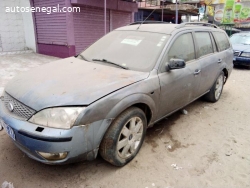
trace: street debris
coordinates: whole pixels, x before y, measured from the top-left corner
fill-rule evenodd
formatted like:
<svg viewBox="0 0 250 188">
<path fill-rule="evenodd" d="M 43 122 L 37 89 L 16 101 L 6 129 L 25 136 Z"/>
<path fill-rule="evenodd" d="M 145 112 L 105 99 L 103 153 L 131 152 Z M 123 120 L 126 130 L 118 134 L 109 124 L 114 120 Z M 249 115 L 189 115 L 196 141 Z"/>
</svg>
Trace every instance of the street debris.
<svg viewBox="0 0 250 188">
<path fill-rule="evenodd" d="M 155 183 L 152 183 L 153 188 L 155 185 Z M 148 188 L 150 187 L 146 187 L 144 188 Z"/>
<path fill-rule="evenodd" d="M 2 188 L 14 188 L 14 187 L 13 183 L 5 181 L 4 181 L 1 187 Z"/>
<path fill-rule="evenodd" d="M 169 149 L 172 149 L 172 146 L 170 145 L 166 147 Z"/>
<path fill-rule="evenodd" d="M 225 153 L 226 156 L 231 156 L 233 153 L 232 149 L 230 150 L 229 150 L 226 152 Z"/>
<path fill-rule="evenodd" d="M 183 168 L 176 165 L 178 164 L 172 164 L 171 166 L 175 169 L 178 170 Z"/>
<path fill-rule="evenodd" d="M 184 109 L 181 110 L 182 114 L 187 115 L 188 113 L 188 111 Z"/>
<path fill-rule="evenodd" d="M 233 154 L 229 153 L 224 154 L 227 156 L 231 156 Z"/>
</svg>

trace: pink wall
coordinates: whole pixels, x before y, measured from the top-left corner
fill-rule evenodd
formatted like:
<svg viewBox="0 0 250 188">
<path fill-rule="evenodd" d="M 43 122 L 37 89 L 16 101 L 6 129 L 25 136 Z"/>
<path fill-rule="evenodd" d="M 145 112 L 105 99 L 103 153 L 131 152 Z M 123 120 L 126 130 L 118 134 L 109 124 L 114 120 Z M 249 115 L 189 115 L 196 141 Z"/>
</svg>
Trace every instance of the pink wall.
<svg viewBox="0 0 250 188">
<path fill-rule="evenodd" d="M 64 58 L 68 57 L 76 55 L 75 54 L 75 46 L 67 46 L 59 45 L 43 44 L 38 44 L 38 53 L 46 55 L 49 55 L 57 57 Z"/>
<path fill-rule="evenodd" d="M 49 7 L 57 6 L 58 4 L 62 7 L 70 7 L 74 6 L 85 7 L 92 7 L 86 19 L 82 17 L 83 12 L 77 13 L 53 13 L 49 14 L 43 13 L 36 13 L 34 14 L 36 30 L 38 53 L 60 57 L 67 57 L 75 55 L 80 52 L 82 47 L 79 43 L 83 43 L 83 49 L 104 35 L 104 26 L 103 15 L 103 11 L 104 3 L 100 3 L 100 0 L 52 0 L 48 1 L 40 0 L 30 0 L 32 5 L 41 7 L 46 6 L 51 6 Z M 107 0 L 107 25 L 107 32 L 113 29 L 108 26 L 113 26 L 114 28 L 118 27 L 129 24 L 133 19 L 133 12 L 137 11 L 137 4 L 135 3 L 127 2 L 119 0 Z M 110 10 L 115 11 L 118 16 L 113 19 L 116 20 L 112 23 L 109 23 L 110 16 Z M 100 29 L 103 27 L 103 34 L 101 31 L 97 36 L 93 35 L 96 31 L 96 27 Z M 96 17 L 95 11 L 99 13 L 100 18 L 97 23 L 95 19 L 93 20 L 91 19 Z M 81 21 L 75 24 L 77 16 Z M 79 23 L 81 26 L 80 28 L 76 27 Z M 90 25 L 92 30 L 87 29 Z M 82 7 L 81 10 L 86 11 Z M 84 32 L 85 29 L 88 32 Z M 89 23 L 91 22 L 93 26 Z"/>
</svg>

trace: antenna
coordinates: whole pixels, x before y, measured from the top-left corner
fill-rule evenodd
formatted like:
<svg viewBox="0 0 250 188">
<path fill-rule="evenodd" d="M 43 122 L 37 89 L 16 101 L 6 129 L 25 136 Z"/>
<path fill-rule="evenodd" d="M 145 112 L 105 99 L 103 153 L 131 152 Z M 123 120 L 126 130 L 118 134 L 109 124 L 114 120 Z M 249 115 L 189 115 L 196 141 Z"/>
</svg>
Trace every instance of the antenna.
<svg viewBox="0 0 250 188">
<path fill-rule="evenodd" d="M 146 19 L 141 22 L 137 29 L 138 30 L 143 23 L 149 18 L 156 9 L 154 9 L 148 16 Z"/>
</svg>

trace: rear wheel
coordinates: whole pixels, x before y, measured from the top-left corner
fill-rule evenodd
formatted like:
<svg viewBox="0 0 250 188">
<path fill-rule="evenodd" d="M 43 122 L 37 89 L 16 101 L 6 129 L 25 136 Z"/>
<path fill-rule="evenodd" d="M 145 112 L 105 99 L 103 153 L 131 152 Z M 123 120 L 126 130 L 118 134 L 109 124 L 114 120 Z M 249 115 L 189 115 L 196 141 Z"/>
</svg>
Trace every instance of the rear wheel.
<svg viewBox="0 0 250 188">
<path fill-rule="evenodd" d="M 107 161 L 116 166 L 123 166 L 132 160 L 136 155 L 140 149 L 145 137 L 146 129 L 146 118 L 144 112 L 140 109 L 135 107 L 131 107 L 118 116 L 111 125 L 105 135 L 100 145 L 100 149 L 99 151 L 101 156 Z"/>
<path fill-rule="evenodd" d="M 214 84 L 208 93 L 204 95 L 204 97 L 207 101 L 212 102 L 217 102 L 219 100 L 222 93 L 223 88 L 224 84 L 224 72 L 222 71 L 218 77 Z"/>
</svg>

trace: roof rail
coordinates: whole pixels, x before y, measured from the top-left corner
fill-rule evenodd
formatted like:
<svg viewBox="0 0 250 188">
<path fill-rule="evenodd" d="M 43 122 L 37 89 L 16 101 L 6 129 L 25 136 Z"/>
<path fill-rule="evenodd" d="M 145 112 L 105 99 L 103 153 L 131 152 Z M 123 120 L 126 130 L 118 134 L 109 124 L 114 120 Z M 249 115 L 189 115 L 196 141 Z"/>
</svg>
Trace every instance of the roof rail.
<svg viewBox="0 0 250 188">
<path fill-rule="evenodd" d="M 220 28 L 214 24 L 207 23 L 201 22 L 184 22 L 186 23 L 182 23 L 175 27 L 177 28 L 181 28 L 186 26 L 187 25 L 197 25 L 209 27 L 218 28 Z"/>
<path fill-rule="evenodd" d="M 155 21 L 154 21 L 139 21 L 131 23 L 128 25 L 132 25 L 145 24 L 170 24 L 170 22 Z"/>
</svg>

